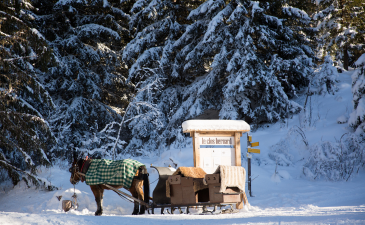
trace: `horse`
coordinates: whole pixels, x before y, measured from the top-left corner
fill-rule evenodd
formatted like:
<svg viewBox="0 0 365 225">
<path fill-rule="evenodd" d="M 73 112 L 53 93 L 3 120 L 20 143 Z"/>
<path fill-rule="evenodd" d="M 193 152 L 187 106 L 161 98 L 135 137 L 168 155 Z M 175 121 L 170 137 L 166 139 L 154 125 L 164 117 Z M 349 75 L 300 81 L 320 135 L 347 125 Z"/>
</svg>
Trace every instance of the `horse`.
<svg viewBox="0 0 365 225">
<path fill-rule="evenodd" d="M 145 166 L 140 166 L 135 175 L 133 179 L 131 187 L 129 189 L 125 189 L 129 191 L 134 198 L 144 201 L 148 204 L 150 198 L 149 195 L 149 182 L 147 170 Z M 86 174 L 92 162 L 92 159 L 87 157 L 84 159 L 78 159 L 74 156 L 74 160 L 72 166 L 69 170 L 71 173 L 70 181 L 73 185 L 77 184 L 81 180 L 82 183 L 85 179 L 85 177 L 77 173 L 80 172 Z M 111 190 L 102 184 L 98 185 L 90 185 L 91 191 L 93 192 L 97 206 L 97 210 L 95 213 L 96 216 L 101 216 L 103 212 L 103 205 L 102 207 L 103 200 L 104 190 Z M 134 201 L 134 209 L 132 215 L 143 214 L 145 213 L 146 207 L 142 204 L 139 210 L 139 202 Z M 109 185 L 117 189 L 125 188 L 121 185 Z"/>
</svg>

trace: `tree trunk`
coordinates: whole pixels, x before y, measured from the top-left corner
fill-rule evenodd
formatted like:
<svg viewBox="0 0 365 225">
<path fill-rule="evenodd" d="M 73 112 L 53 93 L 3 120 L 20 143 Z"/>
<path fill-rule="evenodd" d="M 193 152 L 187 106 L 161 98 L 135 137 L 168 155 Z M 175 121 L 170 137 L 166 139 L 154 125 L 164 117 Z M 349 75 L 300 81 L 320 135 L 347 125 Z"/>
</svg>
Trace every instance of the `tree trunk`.
<svg viewBox="0 0 365 225">
<path fill-rule="evenodd" d="M 345 45 L 344 50 L 344 55 L 343 62 L 344 60 L 343 65 L 345 70 L 348 70 L 349 62 L 348 48 L 347 45 Z"/>
</svg>

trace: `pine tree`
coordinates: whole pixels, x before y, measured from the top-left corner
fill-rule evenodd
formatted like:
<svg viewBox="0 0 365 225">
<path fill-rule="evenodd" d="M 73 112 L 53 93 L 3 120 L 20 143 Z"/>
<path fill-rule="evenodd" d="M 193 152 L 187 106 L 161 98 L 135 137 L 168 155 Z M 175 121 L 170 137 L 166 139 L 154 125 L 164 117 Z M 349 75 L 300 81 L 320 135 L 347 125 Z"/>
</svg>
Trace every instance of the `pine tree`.
<svg viewBox="0 0 365 225">
<path fill-rule="evenodd" d="M 123 59 L 129 67 L 129 72 L 128 81 L 136 84 L 142 82 L 150 82 L 156 80 L 156 75 L 160 81 L 161 90 L 154 92 L 152 100 L 141 94 L 136 96 L 139 100 L 150 102 L 156 105 L 161 113 L 160 120 L 164 129 L 158 132 L 154 128 L 155 126 L 148 125 L 138 120 L 133 120 L 128 124 L 134 137 L 126 149 L 156 149 L 159 145 L 163 146 L 167 144 L 171 144 L 175 138 L 176 133 L 181 133 L 181 129 L 176 129 L 175 124 L 172 127 L 169 122 L 181 103 L 181 95 L 184 95 L 184 80 L 186 79 L 178 74 L 181 69 L 178 53 L 180 49 L 176 45 L 176 41 L 180 38 L 189 22 L 186 17 L 191 10 L 195 8 L 202 1 L 137 1 L 131 10 L 132 14 L 131 18 L 130 29 L 136 32 L 135 37 L 126 47 L 123 51 Z M 138 113 L 132 109 L 130 117 L 135 117 Z M 137 123 L 143 126 L 135 126 Z M 180 117 L 180 122 L 184 118 Z"/>
<path fill-rule="evenodd" d="M 312 59 L 313 55 L 305 36 L 300 34 L 303 29 L 292 29 L 277 16 L 291 18 L 299 24 L 308 24 L 310 19 L 303 11 L 290 7 L 283 7 L 279 5 L 246 1 L 218 1 L 208 0 L 199 5 L 196 9 L 192 9 L 186 20 L 191 22 L 184 24 L 177 23 L 174 17 L 160 18 L 159 15 L 169 15 L 168 10 L 161 13 L 155 8 L 156 21 L 144 25 L 123 51 L 123 58 L 129 66 L 129 76 L 131 80 L 142 76 L 138 72 L 147 68 L 154 69 L 160 67 L 166 80 L 162 82 L 164 87 L 155 98 L 155 103 L 161 110 L 165 116 L 163 128 L 160 135 L 161 139 L 167 140 L 162 144 L 180 146 L 184 136 L 181 132 L 181 123 L 185 120 L 197 117 L 207 110 L 220 110 L 220 119 L 242 119 L 255 124 L 276 121 L 299 110 L 300 106 L 290 100 L 300 89 L 308 84 L 308 76 L 312 74 Z M 152 3 L 158 5 L 161 1 L 151 1 L 139 10 L 150 8 L 144 15 L 150 15 Z M 149 142 L 149 136 L 141 144 Z M 133 14 L 131 21 L 137 21 Z M 290 23 L 293 28 L 295 23 Z"/>
<path fill-rule="evenodd" d="M 39 9 L 29 12 L 36 18 L 34 24 L 39 28 L 54 51 L 58 64 L 50 69 L 43 77 L 43 81 L 52 96 L 57 107 L 49 122 L 58 139 L 58 143 L 53 152 L 55 157 L 68 158 L 72 157 L 71 145 L 78 150 L 88 153 L 105 154 L 112 149 L 116 132 L 119 128 L 115 126 L 110 130 L 112 124 L 122 118 L 123 111 L 129 103 L 130 89 L 126 82 L 127 71 L 120 57 L 120 51 L 131 39 L 128 27 L 130 16 L 126 13 L 119 6 L 128 8 L 132 7 L 130 2 L 96 0 L 92 1 L 51 1 L 40 0 L 34 5 Z M 123 138 L 128 139 L 128 134 L 123 132 Z M 122 148 L 117 148 L 119 153 Z"/>
<path fill-rule="evenodd" d="M 278 6 L 264 3 L 258 3 L 247 1 L 232 1 L 226 5 L 223 1 L 207 1 L 190 14 L 190 18 L 196 21 L 192 26 L 202 25 L 206 27 L 205 32 L 196 47 L 184 56 L 186 60 L 184 70 L 185 74 L 189 72 L 188 68 L 193 68 L 197 71 L 207 71 L 206 83 L 199 88 L 198 96 L 205 91 L 208 96 L 213 96 L 209 91 L 223 88 L 225 99 L 221 99 L 225 102 L 221 107 L 221 118 L 242 119 L 257 124 L 263 122 L 271 122 L 288 115 L 288 113 L 298 111 L 298 105 L 288 100 L 294 96 L 296 90 L 306 85 L 308 76 L 311 72 L 311 67 L 310 51 L 304 51 L 309 48 L 303 43 L 299 42 L 299 38 L 295 37 L 295 32 L 283 24 L 279 18 L 274 16 L 277 10 L 270 8 Z M 308 21 L 309 19 L 303 11 L 288 7 L 280 9 L 285 14 L 291 13 L 293 17 L 298 17 Z M 184 40 L 185 37 L 192 37 L 184 34 L 181 39 L 183 44 L 187 44 L 188 39 Z M 219 11 L 211 15 L 202 9 Z M 232 114 L 228 115 L 230 110 Z"/>
<path fill-rule="evenodd" d="M 352 88 L 354 108 L 354 111 L 351 113 L 349 121 L 349 126 L 356 130 L 356 133 L 361 136 L 365 139 L 365 83 L 365 54 L 363 54 L 355 63 L 355 65 L 359 68 L 353 73 L 352 78 Z"/>
<path fill-rule="evenodd" d="M 157 105 L 160 94 L 160 90 L 162 89 L 166 79 L 161 68 L 152 69 L 146 68 L 137 72 L 138 82 L 136 86 L 137 91 L 127 108 L 120 126 L 120 131 L 123 127 L 123 123 L 126 122 L 131 132 L 132 138 L 129 142 L 124 151 L 134 156 L 145 154 L 152 149 L 158 149 L 157 143 L 161 142 L 159 134 L 159 130 L 164 126 L 165 115 L 161 113 L 160 107 Z"/>
<path fill-rule="evenodd" d="M 0 3 L 0 70 L 0 170 L 6 171 L 13 184 L 16 185 L 20 180 L 24 180 L 28 186 L 32 184 L 38 185 L 45 185 L 52 190 L 52 187 L 49 182 L 37 177 L 36 172 L 37 167 L 42 165 L 47 166 L 51 165 L 49 154 L 55 142 L 55 138 L 47 121 L 54 110 L 55 106 L 49 94 L 41 82 L 41 77 L 54 62 L 52 52 L 44 38 L 37 29 L 31 28 L 29 25 L 33 17 L 23 12 L 33 6 L 20 1 L 4 1 Z"/>
<path fill-rule="evenodd" d="M 336 84 L 339 82 L 337 69 L 333 66 L 333 62 L 331 58 L 331 56 L 327 55 L 324 60 L 323 64 L 319 66 L 319 67 L 314 73 L 313 77 L 311 79 L 310 84 L 307 95 L 318 94 L 335 94 L 335 92 L 339 90 Z"/>
<path fill-rule="evenodd" d="M 317 54 L 319 58 L 323 58 L 328 51 L 331 55 L 336 58 L 337 62 L 347 71 L 348 67 L 359 55 L 363 53 L 364 45 L 364 34 L 361 30 L 361 28 L 365 22 L 364 7 L 361 0 L 345 1 L 347 0 L 324 0 L 322 1 L 317 1 L 318 7 L 317 12 L 312 15 L 313 19 L 317 21 L 317 28 L 319 32 Z"/>
</svg>

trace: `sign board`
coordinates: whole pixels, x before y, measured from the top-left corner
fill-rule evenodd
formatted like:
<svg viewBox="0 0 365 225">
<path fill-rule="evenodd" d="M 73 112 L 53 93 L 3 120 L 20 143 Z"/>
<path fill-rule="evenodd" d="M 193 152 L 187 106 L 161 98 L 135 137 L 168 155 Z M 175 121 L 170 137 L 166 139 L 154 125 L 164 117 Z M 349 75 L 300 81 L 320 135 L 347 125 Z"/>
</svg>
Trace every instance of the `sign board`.
<svg viewBox="0 0 365 225">
<path fill-rule="evenodd" d="M 201 145 L 233 145 L 234 143 L 234 138 L 233 136 L 231 137 L 201 137 Z"/>
<path fill-rule="evenodd" d="M 260 154 L 260 149 L 256 149 L 248 148 L 248 152 L 252 153 L 256 153 Z"/>
<path fill-rule="evenodd" d="M 252 142 L 252 136 L 248 135 L 247 138 L 248 142 Z"/>
<path fill-rule="evenodd" d="M 235 166 L 235 155 L 234 140 L 234 136 L 230 137 L 199 137 L 200 153 L 200 167 L 208 174 L 214 173 L 218 166 L 221 165 Z"/>
<path fill-rule="evenodd" d="M 248 135 L 247 136 L 247 151 L 250 153 L 256 153 L 260 154 L 260 149 L 254 149 L 250 147 L 255 147 L 259 146 L 259 142 L 252 142 L 252 136 Z"/>
<path fill-rule="evenodd" d="M 214 173 L 218 165 L 241 166 L 241 149 L 240 138 L 242 134 L 250 131 L 250 126 L 245 121 L 239 120 L 190 120 L 182 122 L 183 133 L 190 133 L 190 135 L 193 139 L 193 145 L 194 167 L 201 167 L 209 174 Z M 243 203 L 242 201 L 236 205 L 237 210 L 243 208 Z"/>
</svg>

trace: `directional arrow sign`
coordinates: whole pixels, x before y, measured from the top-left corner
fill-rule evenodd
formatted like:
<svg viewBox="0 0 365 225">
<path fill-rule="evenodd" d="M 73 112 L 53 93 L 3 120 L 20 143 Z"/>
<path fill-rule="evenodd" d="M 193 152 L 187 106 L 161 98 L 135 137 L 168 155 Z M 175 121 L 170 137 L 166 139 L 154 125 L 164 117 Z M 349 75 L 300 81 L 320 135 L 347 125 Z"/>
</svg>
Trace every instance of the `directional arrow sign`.
<svg viewBox="0 0 365 225">
<path fill-rule="evenodd" d="M 252 136 L 247 136 L 248 142 L 252 142 Z"/>
<path fill-rule="evenodd" d="M 255 143 L 251 143 L 251 147 L 254 147 L 259 146 L 259 142 L 253 142 Z"/>
<path fill-rule="evenodd" d="M 256 149 L 248 148 L 248 152 L 252 153 L 256 153 L 260 154 L 260 149 Z"/>
</svg>

